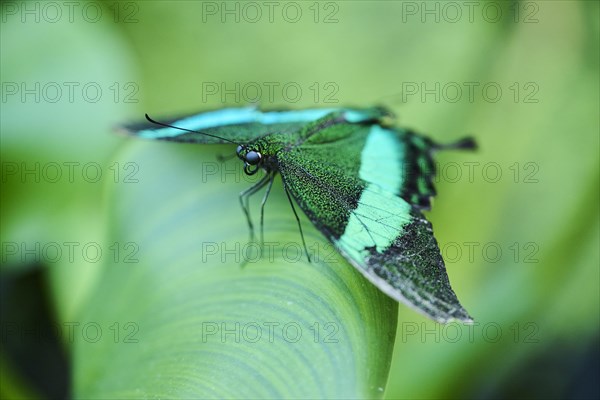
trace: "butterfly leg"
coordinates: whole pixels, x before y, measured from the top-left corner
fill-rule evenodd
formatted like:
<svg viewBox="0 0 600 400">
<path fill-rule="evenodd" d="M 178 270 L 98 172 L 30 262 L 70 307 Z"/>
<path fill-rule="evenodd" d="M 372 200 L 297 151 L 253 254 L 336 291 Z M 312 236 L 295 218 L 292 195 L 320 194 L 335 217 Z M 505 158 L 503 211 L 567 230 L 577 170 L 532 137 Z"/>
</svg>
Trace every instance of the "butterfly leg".
<svg viewBox="0 0 600 400">
<path fill-rule="evenodd" d="M 304 249 L 306 253 L 309 263 L 311 262 L 310 255 L 307 248 L 300 221 L 294 205 L 290 195 L 286 184 L 284 180 L 283 182 L 283 187 L 288 199 L 296 219 L 300 233 Z"/>
<path fill-rule="evenodd" d="M 254 227 L 250 216 L 249 205 L 249 197 L 255 193 L 263 187 L 268 183 L 270 179 L 270 175 L 268 174 L 263 177 L 255 184 L 249 188 L 243 191 L 239 195 L 239 200 L 243 211 L 246 217 L 250 233 L 250 242 L 254 242 Z"/>
<path fill-rule="evenodd" d="M 264 208 L 272 187 L 274 180 L 275 176 L 274 172 L 268 174 L 269 178 L 269 182 L 261 203 L 260 222 L 260 241 L 261 253 L 264 246 Z"/>
</svg>

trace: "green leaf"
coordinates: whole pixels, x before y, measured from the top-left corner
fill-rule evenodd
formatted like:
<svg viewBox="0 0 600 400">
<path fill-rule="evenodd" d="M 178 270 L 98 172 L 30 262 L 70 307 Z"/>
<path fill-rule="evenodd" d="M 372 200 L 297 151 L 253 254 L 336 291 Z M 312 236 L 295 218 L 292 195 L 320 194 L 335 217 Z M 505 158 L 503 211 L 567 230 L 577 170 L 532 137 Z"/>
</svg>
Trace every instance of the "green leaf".
<svg viewBox="0 0 600 400">
<path fill-rule="evenodd" d="M 66 257 L 55 257 L 59 261 L 39 260 L 50 267 L 50 282 L 55 309 L 62 319 L 73 321 L 94 283 L 98 272 L 97 264 L 87 262 L 79 256 L 70 261 L 64 243 L 76 243 L 78 253 L 84 245 L 101 241 L 104 233 L 104 220 L 101 212 L 102 186 L 113 184 L 115 168 L 106 163 L 121 139 L 108 133 L 113 126 L 127 118 L 128 110 L 137 105 L 123 102 L 116 94 L 116 89 L 122 89 L 128 82 L 137 85 L 130 54 L 109 20 L 96 23 L 70 23 L 65 13 L 56 23 L 37 23 L 31 14 L 27 24 L 15 15 L 2 24 L 0 67 L 3 85 L 28 88 L 29 95 L 23 97 L 20 92 L 4 95 L 0 120 L 2 173 L 0 220 L 0 234 L 4 243 L 10 242 L 28 249 L 43 248 L 47 244 L 58 244 Z M 33 256 L 25 257 L 20 251 L 4 255 L 0 269 L 21 268 L 33 260 Z M 83 87 L 91 87 L 88 97 Z M 26 3 L 13 3 L 18 9 Z M 140 101 L 137 93 L 131 101 Z M 78 7 L 85 7 L 89 3 L 79 3 Z"/>
<path fill-rule="evenodd" d="M 109 265 L 81 323 L 102 327 L 100 339 L 91 328 L 88 337 L 78 337 L 74 345 L 75 396 L 79 398 L 128 398 L 151 397 L 189 398 L 382 398 L 389 370 L 397 322 L 397 303 L 381 293 L 340 257 L 303 217 L 302 221 L 309 249 L 315 259 L 312 264 L 306 261 L 295 220 L 280 185 L 275 185 L 266 208 L 265 252 L 259 261 L 251 251 L 257 247 L 248 244 L 248 229 L 237 199 L 238 191 L 251 185 L 235 159 L 221 166 L 215 159 L 215 149 L 223 153 L 233 148 L 137 142 L 120 156 L 120 162 L 135 162 L 139 167 L 139 183 L 119 185 L 110 197 L 112 228 L 111 238 L 122 251 L 128 244 L 140 247 L 132 263 L 124 262 L 131 249 L 114 254 L 119 262 Z M 247 252 L 247 263 L 242 268 L 240 263 Z M 252 199 L 254 205 L 259 204 L 258 195 Z"/>
</svg>

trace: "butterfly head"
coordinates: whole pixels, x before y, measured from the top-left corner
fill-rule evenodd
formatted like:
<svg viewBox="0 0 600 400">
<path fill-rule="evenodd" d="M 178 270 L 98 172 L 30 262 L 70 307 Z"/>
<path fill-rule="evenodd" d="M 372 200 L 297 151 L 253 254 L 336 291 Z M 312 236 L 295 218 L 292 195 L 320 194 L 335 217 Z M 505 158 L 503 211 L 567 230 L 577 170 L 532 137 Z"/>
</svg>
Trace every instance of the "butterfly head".
<svg viewBox="0 0 600 400">
<path fill-rule="evenodd" d="M 261 163 L 263 158 L 260 152 L 247 147 L 242 145 L 238 146 L 236 151 L 237 155 L 244 163 L 244 172 L 248 175 L 252 175 L 256 173 L 260 168 Z"/>
</svg>

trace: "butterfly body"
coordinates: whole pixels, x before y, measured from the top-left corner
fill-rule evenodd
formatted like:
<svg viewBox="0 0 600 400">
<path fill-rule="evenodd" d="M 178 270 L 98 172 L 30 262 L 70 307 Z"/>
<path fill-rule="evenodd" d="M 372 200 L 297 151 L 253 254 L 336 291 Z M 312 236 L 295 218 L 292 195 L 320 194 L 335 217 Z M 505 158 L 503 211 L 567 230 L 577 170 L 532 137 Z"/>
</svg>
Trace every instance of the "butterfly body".
<svg viewBox="0 0 600 400">
<path fill-rule="evenodd" d="M 168 124 L 126 126 L 129 133 L 148 138 L 197 143 L 238 143 L 236 154 L 244 164 L 244 170 L 248 175 L 263 170 L 266 174 L 256 185 L 243 193 L 240 199 L 252 231 L 252 226 L 245 198 L 267 185 L 267 196 L 276 174 L 280 175 L 291 205 L 295 202 L 311 221 L 336 247 L 347 260 L 383 292 L 440 322 L 453 320 L 472 321 L 451 288 L 443 261 L 430 224 L 421 212 L 430 207 L 430 198 L 436 193 L 432 183 L 435 171 L 432 153 L 443 147 L 420 135 L 387 125 L 390 113 L 381 108 L 359 109 L 324 109 L 263 112 L 250 108 L 220 110 L 174 120 Z M 465 141 L 455 147 L 472 147 L 473 142 Z"/>
</svg>

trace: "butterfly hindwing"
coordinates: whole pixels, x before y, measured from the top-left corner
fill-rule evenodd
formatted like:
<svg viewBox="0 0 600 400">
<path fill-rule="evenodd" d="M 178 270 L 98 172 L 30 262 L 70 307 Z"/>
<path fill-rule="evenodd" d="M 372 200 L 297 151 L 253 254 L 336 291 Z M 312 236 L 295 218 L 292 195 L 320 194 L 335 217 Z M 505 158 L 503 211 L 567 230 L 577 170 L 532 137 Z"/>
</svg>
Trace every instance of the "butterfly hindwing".
<svg viewBox="0 0 600 400">
<path fill-rule="evenodd" d="M 433 184 L 433 180 L 435 175 L 435 165 L 432 157 L 432 153 L 435 146 L 433 142 L 427 138 L 416 134 L 411 131 L 406 131 L 402 130 L 402 139 L 405 146 L 403 168 L 403 183 L 400 195 L 407 201 L 421 209 L 431 209 L 431 197 L 435 196 L 436 192 Z"/>
<path fill-rule="evenodd" d="M 370 146 L 378 147 L 376 141 L 383 140 L 377 151 L 389 153 L 387 157 L 379 157 L 374 160 L 369 173 L 377 175 L 370 180 L 385 184 L 392 185 L 391 191 L 398 194 L 408 202 L 422 209 L 430 209 L 431 199 L 436 194 L 433 182 L 435 175 L 435 166 L 432 156 L 432 152 L 437 146 L 429 139 L 413 132 L 402 129 L 383 128 L 376 126 L 377 131 L 370 138 Z M 317 164 L 328 163 L 331 168 L 341 168 L 345 171 L 356 172 L 348 175 L 357 175 L 364 147 L 367 143 L 367 134 L 363 132 L 355 135 L 348 135 L 348 130 L 357 129 L 355 124 L 336 124 L 328 129 L 320 129 L 306 140 L 302 142 L 302 152 L 301 156 L 314 158 Z M 386 114 L 383 110 L 381 114 L 374 114 L 372 119 L 362 119 L 363 123 L 379 123 Z M 326 122 L 311 124 L 320 127 L 334 119 L 334 115 L 329 115 L 321 120 Z M 398 137 L 386 143 L 386 135 Z M 314 131 L 310 124 L 304 131 Z M 343 151 L 343 157 L 335 157 L 341 151 Z M 397 175 L 393 175 L 390 171 L 399 171 Z M 323 146 L 335 142 L 335 146 Z"/>
<path fill-rule="evenodd" d="M 430 224 L 418 209 L 423 206 L 421 197 L 428 199 L 433 190 L 421 184 L 422 191 L 408 186 L 413 178 L 430 180 L 434 173 L 432 164 L 430 174 L 411 176 L 407 170 L 422 168 L 405 164 L 418 158 L 406 156 L 414 142 L 416 135 L 383 127 L 377 124 L 355 124 L 342 121 L 323 128 L 297 146 L 278 153 L 279 170 L 287 188 L 314 225 L 333 242 L 343 255 L 365 276 L 388 295 L 411 306 L 442 323 L 453 319 L 469 321 L 470 317 L 460 304 L 451 288 L 443 261 Z M 429 149 L 423 146 L 422 153 L 429 158 Z M 417 203 L 410 202 L 417 195 Z"/>
</svg>

